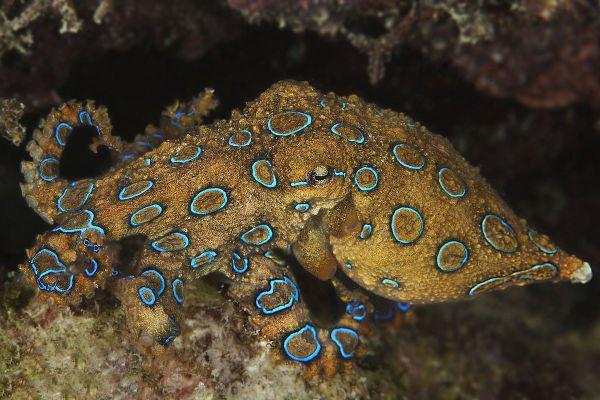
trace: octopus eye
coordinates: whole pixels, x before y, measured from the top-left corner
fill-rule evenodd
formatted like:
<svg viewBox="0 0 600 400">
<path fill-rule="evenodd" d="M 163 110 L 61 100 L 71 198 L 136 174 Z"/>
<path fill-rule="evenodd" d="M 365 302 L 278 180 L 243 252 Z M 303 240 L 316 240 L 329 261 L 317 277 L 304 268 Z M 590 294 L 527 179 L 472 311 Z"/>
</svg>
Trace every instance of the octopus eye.
<svg viewBox="0 0 600 400">
<path fill-rule="evenodd" d="M 307 179 L 310 184 L 318 185 L 327 183 L 331 180 L 332 174 L 331 170 L 327 167 L 322 165 L 315 168 L 315 170 L 309 173 Z"/>
</svg>

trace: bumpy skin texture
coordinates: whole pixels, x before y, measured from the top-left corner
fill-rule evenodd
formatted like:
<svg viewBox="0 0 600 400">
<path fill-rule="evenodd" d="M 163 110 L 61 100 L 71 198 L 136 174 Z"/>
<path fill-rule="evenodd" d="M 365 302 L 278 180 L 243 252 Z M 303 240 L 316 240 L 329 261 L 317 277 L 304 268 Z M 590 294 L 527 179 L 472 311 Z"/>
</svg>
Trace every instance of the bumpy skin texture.
<svg viewBox="0 0 600 400">
<path fill-rule="evenodd" d="M 588 280 L 589 265 L 555 247 L 548 238 L 529 229 L 443 137 L 432 134 L 409 117 L 368 104 L 354 96 L 323 95 L 305 83 L 287 81 L 277 83 L 228 120 L 201 127 L 202 117 L 217 104 L 209 91 L 188 104 L 175 104 L 165 112 L 159 128 L 151 127 L 133 143 L 124 145 L 110 134 L 110 123 L 104 110 L 69 102 L 44 120 L 28 146 L 33 161 L 22 164 L 26 180 L 23 191 L 30 205 L 47 220 L 59 226 L 40 237 L 21 267 L 43 295 L 63 303 L 75 304 L 99 287 L 110 287 L 121 300 L 133 332 L 166 346 L 178 335 L 185 283 L 218 270 L 232 281 L 227 293 L 249 314 L 251 323 L 267 338 L 281 344 L 283 354 L 295 361 L 306 362 L 318 359 L 331 370 L 334 360 L 344 360 L 365 352 L 371 320 L 390 318 L 394 310 L 406 311 L 412 303 L 436 302 L 468 298 L 489 290 L 541 280 Z M 77 124 L 97 126 L 98 138 L 92 149 L 104 144 L 112 149 L 118 164 L 101 178 L 70 183 L 58 176 L 59 159 L 69 134 Z M 331 280 L 347 311 L 334 326 L 324 327 L 313 321 L 287 261 L 292 254 L 302 267 L 320 280 Z"/>
</svg>

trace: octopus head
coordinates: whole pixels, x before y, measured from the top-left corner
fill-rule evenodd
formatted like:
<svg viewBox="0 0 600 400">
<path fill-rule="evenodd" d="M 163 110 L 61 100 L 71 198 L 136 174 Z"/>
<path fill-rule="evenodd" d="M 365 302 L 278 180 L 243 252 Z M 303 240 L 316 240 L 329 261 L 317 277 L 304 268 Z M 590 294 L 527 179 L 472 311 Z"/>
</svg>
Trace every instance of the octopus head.
<svg viewBox="0 0 600 400">
<path fill-rule="evenodd" d="M 302 137 L 294 141 L 290 140 L 280 143 L 274 158 L 274 167 L 281 178 L 284 189 L 283 195 L 285 202 L 295 204 L 299 207 L 309 207 L 315 212 L 323 208 L 332 208 L 348 195 L 350 188 L 348 177 L 350 167 L 349 158 L 346 154 L 347 150 L 344 144 L 328 136 L 315 135 Z"/>
<path fill-rule="evenodd" d="M 403 159 L 388 157 L 373 161 L 366 166 L 362 164 L 354 165 L 350 200 L 339 203 L 355 212 L 345 212 L 343 216 L 353 216 L 356 222 L 354 229 L 331 230 L 344 233 L 329 236 L 331 248 L 342 272 L 350 279 L 370 292 L 392 300 L 425 303 L 467 299 L 492 290 L 544 281 L 566 281 L 585 283 L 591 279 L 592 271 L 589 264 L 560 249 L 546 236 L 538 233 L 528 227 L 526 221 L 517 217 L 494 190 L 470 167 L 459 160 L 445 163 L 446 167 L 427 163 L 415 155 L 410 159 L 404 149 Z"/>
</svg>

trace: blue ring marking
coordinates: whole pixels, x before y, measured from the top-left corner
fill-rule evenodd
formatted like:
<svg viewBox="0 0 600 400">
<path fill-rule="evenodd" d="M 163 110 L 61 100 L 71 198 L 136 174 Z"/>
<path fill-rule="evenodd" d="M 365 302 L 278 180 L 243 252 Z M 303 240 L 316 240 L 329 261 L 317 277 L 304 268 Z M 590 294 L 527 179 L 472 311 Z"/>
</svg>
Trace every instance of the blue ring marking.
<svg viewBox="0 0 600 400">
<path fill-rule="evenodd" d="M 337 171 L 334 167 L 333 172 L 333 174 L 337 176 L 345 177 L 346 175 L 347 174 L 343 171 Z"/>
<path fill-rule="evenodd" d="M 242 258 L 237 252 L 233 252 L 231 256 L 231 264 L 233 271 L 239 274 L 242 274 L 248 270 L 249 265 L 249 261 L 247 257 Z M 240 262 L 241 260 L 241 267 L 238 267 L 237 263 Z"/>
<path fill-rule="evenodd" d="M 405 244 L 411 244 L 417 241 L 421 236 L 424 230 L 424 226 L 425 224 L 423 219 L 420 213 L 416 210 L 410 207 L 406 206 L 401 206 L 395 210 L 390 219 L 390 227 L 395 240 L 400 243 Z M 416 238 L 411 241 L 406 241 L 399 238 L 395 230 L 394 225 L 394 221 L 397 214 L 398 213 L 405 210 L 411 212 L 419 218 L 421 225 L 420 230 Z"/>
<path fill-rule="evenodd" d="M 150 166 L 151 164 L 151 160 L 150 158 L 146 158 L 144 159 L 146 166 Z"/>
<path fill-rule="evenodd" d="M 399 310 L 405 313 L 411 308 L 412 308 L 412 304 L 407 302 L 396 302 L 396 305 Z"/>
<path fill-rule="evenodd" d="M 274 279 L 269 282 L 269 289 L 258 294 L 255 300 L 255 305 L 263 314 L 268 315 L 274 314 L 276 313 L 292 307 L 294 303 L 299 301 L 299 291 L 295 283 L 286 276 L 284 276 L 283 279 Z M 271 295 L 274 293 L 276 284 L 288 285 L 293 288 L 293 292 L 288 302 L 284 304 L 275 307 L 271 309 L 268 309 L 260 304 L 261 299 L 265 296 Z"/>
<path fill-rule="evenodd" d="M 371 224 L 367 223 L 365 223 L 361 229 L 359 236 L 360 239 L 368 239 L 372 234 L 373 229 Z"/>
<path fill-rule="evenodd" d="M 193 156 L 186 158 L 177 158 L 179 155 L 179 151 L 173 154 L 170 159 L 170 162 L 175 164 L 176 163 L 180 163 L 182 164 L 187 163 L 196 159 L 201 156 L 202 150 L 201 146 L 195 146 L 197 147 L 196 152 Z"/>
<path fill-rule="evenodd" d="M 65 213 L 71 213 L 79 210 L 87 203 L 96 183 L 92 181 L 87 192 L 84 199 L 78 207 L 72 210 L 67 210 L 62 206 L 62 202 L 64 197 L 67 193 L 69 189 L 76 187 L 77 182 L 71 182 L 64 190 L 57 200 L 57 207 L 60 212 Z"/>
<path fill-rule="evenodd" d="M 366 306 L 362 303 L 358 301 L 353 301 L 349 303 L 348 303 L 346 307 L 346 313 L 350 314 L 354 320 L 359 321 L 361 321 L 366 317 L 367 313 Z"/>
<path fill-rule="evenodd" d="M 190 242 L 188 236 L 181 232 L 177 231 L 173 231 L 163 236 L 156 240 L 151 243 L 151 247 L 155 250 L 161 253 L 166 252 L 172 252 L 184 250 L 188 247 Z M 176 236 L 181 238 L 185 241 L 182 247 L 171 249 L 166 249 L 160 246 L 158 242 L 170 236 Z"/>
<path fill-rule="evenodd" d="M 180 119 L 184 114 L 188 116 L 192 116 L 194 115 L 196 111 L 195 110 L 192 110 L 188 111 L 180 111 L 175 114 L 175 118 L 178 119 Z M 181 125 L 178 126 L 182 127 Z"/>
<path fill-rule="evenodd" d="M 170 332 L 170 333 L 166 338 L 159 342 L 164 346 L 165 347 L 166 347 L 179 335 L 180 331 L 180 329 L 178 325 L 170 315 L 168 317 Z"/>
<path fill-rule="evenodd" d="M 57 164 L 58 165 L 59 164 L 59 160 L 55 158 L 51 157 L 50 157 L 43 159 L 38 165 L 37 170 L 38 168 L 38 175 L 43 181 L 47 182 L 51 182 L 57 179 L 58 175 L 51 177 L 47 177 L 43 175 L 42 168 L 45 164 L 49 162 L 53 162 Z"/>
<path fill-rule="evenodd" d="M 300 202 L 302 203 L 297 203 L 294 205 L 294 209 L 299 212 L 302 213 L 303 213 L 307 212 L 310 208 L 310 203 L 306 202 Z"/>
<path fill-rule="evenodd" d="M 126 161 L 131 159 L 137 156 L 137 154 L 121 154 L 119 158 Z"/>
<path fill-rule="evenodd" d="M 540 251 L 546 254 L 555 254 L 558 250 L 556 246 L 554 244 L 550 243 L 554 248 L 552 249 L 547 249 L 549 248 L 543 246 L 536 241 L 532 238 L 533 231 L 529 230 L 528 232 L 528 236 L 531 242 L 533 242 Z M 540 234 L 535 233 L 538 235 Z"/>
<path fill-rule="evenodd" d="M 272 250 L 268 250 L 263 253 L 263 255 L 274 263 L 278 266 L 283 267 L 287 266 L 286 261 L 281 259 L 277 254 L 273 254 Z"/>
<path fill-rule="evenodd" d="M 136 211 L 131 215 L 129 220 L 130 226 L 134 227 L 138 227 L 142 224 L 149 222 L 161 215 L 163 211 L 163 207 L 159 204 L 155 203 L 141 208 Z M 147 210 L 153 208 L 157 209 L 157 214 L 151 219 L 147 221 L 144 221 L 140 223 L 135 223 L 134 220 L 138 214 Z"/>
<path fill-rule="evenodd" d="M 387 310 L 385 310 L 385 313 L 380 312 L 383 310 L 379 309 L 376 309 L 373 315 L 373 319 L 376 321 L 387 321 L 393 318 L 394 312 L 393 304 L 391 302 L 387 302 L 386 304 L 387 306 Z"/>
<path fill-rule="evenodd" d="M 498 216 L 494 214 L 486 214 L 481 223 L 481 227 L 483 235 L 485 239 L 494 249 L 503 253 L 507 253 L 509 254 L 513 253 L 517 251 L 519 247 L 518 240 L 515 232 L 511 225 L 508 224 L 505 220 Z M 514 249 L 506 251 L 498 248 L 488 236 L 486 232 L 486 225 L 489 218 L 495 219 L 500 222 L 502 226 L 509 230 L 509 231 L 513 236 L 515 240 L 516 244 Z"/>
<path fill-rule="evenodd" d="M 137 145 L 144 147 L 148 147 L 150 150 L 154 149 L 154 147 L 150 142 L 144 141 L 135 141 L 134 143 Z"/>
<path fill-rule="evenodd" d="M 152 275 L 158 277 L 161 283 L 161 286 L 157 294 L 159 298 L 164 292 L 166 288 L 166 281 L 161 272 L 155 269 L 147 269 L 140 274 L 140 276 L 148 276 Z"/>
<path fill-rule="evenodd" d="M 486 285 L 492 282 L 499 281 L 504 281 L 507 279 L 500 277 L 494 277 L 481 282 L 473 286 L 468 292 L 469 296 L 474 296 L 477 289 L 478 289 L 482 286 Z"/>
<path fill-rule="evenodd" d="M 518 279 L 523 280 L 531 281 L 535 281 L 537 280 L 526 276 L 522 276 L 520 275 L 524 275 L 529 272 L 533 272 L 538 269 L 549 266 L 550 267 L 554 270 L 554 276 L 558 273 L 558 269 L 554 263 L 550 262 L 543 262 L 545 263 L 537 264 L 526 270 L 514 272 L 509 276 L 516 276 Z"/>
<path fill-rule="evenodd" d="M 84 239 L 83 242 L 84 246 L 91 248 L 92 248 L 94 253 L 98 253 L 100 250 L 100 246 L 92 242 L 87 239 Z"/>
<path fill-rule="evenodd" d="M 253 179 L 261 185 L 267 188 L 275 188 L 277 185 L 277 178 L 273 170 L 273 166 L 272 166 L 271 162 L 265 159 L 259 159 L 254 162 L 251 167 L 252 171 L 252 175 Z M 271 175 L 271 182 L 266 182 L 262 180 L 258 177 L 257 171 L 259 163 L 263 163 L 267 165 L 268 168 Z"/>
<path fill-rule="evenodd" d="M 422 170 L 426 163 L 426 159 L 425 158 L 419 150 L 412 146 L 406 143 L 400 143 L 395 145 L 392 152 L 397 162 L 406 168 L 412 170 Z M 412 165 L 407 163 L 399 158 L 396 151 L 398 147 L 405 147 L 417 152 L 422 157 L 422 161 L 421 164 L 417 165 Z"/>
<path fill-rule="evenodd" d="M 296 187 L 305 186 L 309 184 L 307 181 L 298 181 L 294 182 L 292 182 L 289 184 L 293 187 Z"/>
<path fill-rule="evenodd" d="M 185 297 L 184 293 L 185 281 L 180 278 L 175 278 L 172 282 L 172 290 L 173 296 L 176 302 L 181 305 L 184 301 Z M 178 290 L 177 287 L 181 287 Z"/>
<path fill-rule="evenodd" d="M 270 132 L 276 136 L 281 137 L 285 137 L 299 132 L 309 126 L 312 122 L 312 116 L 306 113 L 295 111 L 289 111 L 274 115 L 276 116 L 284 114 L 293 115 L 301 115 L 306 118 L 306 122 L 301 126 L 297 128 L 290 131 L 284 132 L 278 132 L 273 129 L 271 125 L 271 121 L 274 116 L 270 117 L 267 122 L 267 127 Z"/>
<path fill-rule="evenodd" d="M 165 347 L 166 347 L 177 337 L 174 335 L 170 335 L 160 343 L 164 346 Z"/>
<path fill-rule="evenodd" d="M 40 290 L 52 292 L 53 291 L 61 295 L 66 294 L 72 289 L 74 282 L 74 275 L 69 273 L 69 280 L 67 288 L 63 289 L 58 286 L 58 279 L 55 280 L 54 284 L 47 284 L 41 281 L 46 275 L 57 275 L 61 274 L 66 275 L 67 269 L 64 263 L 60 259 L 56 252 L 46 248 L 44 248 L 37 251 L 33 257 L 29 261 L 30 266 L 36 278 L 36 282 Z M 36 265 L 36 258 L 42 254 L 49 254 L 54 260 L 59 269 L 49 269 L 40 274 Z"/>
<path fill-rule="evenodd" d="M 169 120 L 170 123 L 175 126 L 179 128 L 183 128 L 183 126 L 178 120 L 185 114 L 189 116 L 193 115 L 192 114 L 184 112 L 177 112 L 175 115 L 176 120 L 170 119 Z"/>
<path fill-rule="evenodd" d="M 470 254 L 468 249 L 465 244 L 459 241 L 455 240 L 449 240 L 442 245 L 439 249 L 436 258 L 436 267 L 443 272 L 453 272 L 459 269 L 464 266 L 464 264 L 468 261 Z M 459 264 L 459 265 L 453 268 L 445 268 L 442 264 L 441 259 L 442 253 L 446 247 L 453 244 L 458 244 L 464 249 L 465 255 Z"/>
<path fill-rule="evenodd" d="M 92 248 L 94 253 L 96 253 L 100 251 L 100 246 L 94 243 L 89 241 L 88 239 L 84 239 L 83 244 L 87 247 L 88 247 Z"/>
<path fill-rule="evenodd" d="M 194 257 L 190 260 L 190 266 L 193 270 L 203 265 L 209 264 L 213 262 L 216 258 L 218 253 L 212 250 L 206 250 Z M 207 261 L 203 259 L 208 257 Z"/>
<path fill-rule="evenodd" d="M 352 264 L 349 262 L 345 262 L 345 267 L 348 269 L 352 269 Z"/>
<path fill-rule="evenodd" d="M 308 362 L 314 359 L 319 353 L 321 349 L 321 345 L 318 339 L 317 333 L 314 327 L 307 323 L 304 327 L 297 331 L 292 333 L 284 340 L 283 347 L 284 351 L 289 358 L 295 361 L 302 362 Z M 289 342 L 297 336 L 304 334 L 307 330 L 312 334 L 315 345 L 316 343 L 315 349 L 311 354 L 305 357 L 298 357 L 293 355 L 289 350 Z"/>
<path fill-rule="evenodd" d="M 161 286 L 157 294 L 157 297 L 160 297 L 164 292 L 166 288 L 166 281 L 164 277 L 161 272 L 155 269 L 147 269 L 140 274 L 140 276 L 148 276 L 152 275 L 158 277 L 161 283 Z"/>
<path fill-rule="evenodd" d="M 384 278 L 381 280 L 381 284 L 382 284 L 389 288 L 399 288 L 399 283 L 395 280 L 391 278 Z"/>
<path fill-rule="evenodd" d="M 49 275 L 66 275 L 66 272 L 53 270 L 49 270 L 44 272 L 37 277 L 36 282 L 40 290 L 49 291 L 53 291 L 61 295 L 68 294 L 73 287 L 74 283 L 74 275 L 69 273 L 69 279 L 67 287 L 63 289 L 58 286 L 58 277 L 53 284 L 47 284 L 41 281 L 42 279 Z"/>
<path fill-rule="evenodd" d="M 128 188 L 134 184 L 138 183 L 143 181 L 134 182 L 134 183 L 124 186 L 119 192 L 118 196 L 119 200 L 123 201 L 138 197 L 142 195 L 152 188 L 154 184 L 155 183 L 151 180 L 147 180 L 146 183 L 146 187 L 134 193 L 128 195 L 124 195 L 124 194 Z"/>
<path fill-rule="evenodd" d="M 89 112 L 85 110 L 83 110 L 78 114 L 78 118 L 81 124 L 91 126 L 93 125 L 93 121 L 91 116 Z M 84 120 L 85 117 L 85 122 Z"/>
<path fill-rule="evenodd" d="M 493 277 L 479 283 L 473 286 L 468 292 L 469 296 L 474 296 L 477 289 L 481 287 L 490 283 L 498 281 L 508 283 L 507 277 Z M 553 263 L 549 262 L 544 262 L 546 263 L 538 264 L 526 270 L 514 272 L 508 276 L 517 276 L 519 279 L 520 277 L 518 276 L 532 270 L 538 269 L 544 266 L 551 266 L 558 273 L 558 268 Z M 530 279 L 524 278 L 527 280 L 532 280 Z"/>
<path fill-rule="evenodd" d="M 267 243 L 272 239 L 273 235 L 273 231 L 271 227 L 267 224 L 260 224 L 250 229 L 241 235 L 241 239 L 244 243 L 248 245 L 259 246 L 263 245 Z M 267 234 L 266 238 L 258 242 L 253 242 L 249 241 L 248 236 L 253 234 L 256 230 L 262 230 L 262 229 L 266 230 Z"/>
<path fill-rule="evenodd" d="M 454 173 L 453 172 L 453 171 L 446 167 L 442 167 L 438 172 L 438 182 L 443 191 L 449 196 L 453 198 L 460 198 L 464 197 L 467 191 L 466 186 L 462 181 L 461 184 L 463 185 L 462 192 L 458 193 L 451 193 L 446 187 L 442 181 L 442 174 L 447 171 Z"/>
<path fill-rule="evenodd" d="M 204 189 L 197 193 L 192 199 L 190 203 L 190 212 L 197 215 L 207 215 L 215 213 L 223 208 L 227 205 L 228 201 L 228 196 L 225 190 L 217 187 L 210 187 L 205 189 Z M 194 205 L 198 197 L 212 191 L 215 191 L 221 193 L 223 197 L 223 203 L 218 207 L 205 212 L 196 210 Z"/>
<path fill-rule="evenodd" d="M 87 228 L 95 230 L 104 235 L 105 233 L 104 229 L 98 226 L 93 225 L 93 221 L 95 217 L 95 215 L 92 211 L 88 210 L 83 210 L 79 213 L 84 213 L 88 215 L 89 219 L 87 223 L 87 226 L 80 228 L 67 229 L 61 226 L 57 227 L 52 230 L 53 232 L 74 233 L 79 232 L 81 237 Z M 73 217 L 77 215 L 76 213 Z M 68 222 L 69 220 L 64 221 Z"/>
<path fill-rule="evenodd" d="M 66 143 L 61 140 L 60 135 L 60 129 L 63 127 L 67 127 L 72 133 L 73 128 L 71 125 L 65 122 L 61 122 L 55 126 L 54 131 L 54 136 L 57 143 L 60 147 L 64 147 Z"/>
<path fill-rule="evenodd" d="M 152 134 L 147 134 L 146 136 L 155 138 L 162 141 L 164 140 L 164 136 L 160 133 L 150 133 Z"/>
<path fill-rule="evenodd" d="M 358 128 L 352 125 L 340 122 L 335 124 L 330 128 L 330 131 L 334 134 L 338 136 L 346 139 L 350 142 L 354 142 L 355 143 L 360 144 L 364 143 L 365 139 L 365 136 L 363 132 Z M 356 132 L 360 133 L 360 138 L 357 139 L 353 138 L 349 138 L 343 134 L 339 132 L 338 131 L 338 127 L 342 125 L 346 125 L 345 126 L 350 128 L 355 129 Z"/>
<path fill-rule="evenodd" d="M 237 143 L 233 142 L 234 137 L 235 133 L 230 136 L 228 140 L 228 144 L 233 147 L 244 147 L 250 145 L 252 140 L 252 132 L 244 128 L 241 132 L 245 134 L 246 134 L 246 141 L 241 143 Z"/>
<path fill-rule="evenodd" d="M 150 307 L 154 305 L 156 302 L 156 296 L 153 291 L 149 288 L 145 286 L 143 286 L 138 289 L 138 295 L 140 299 L 145 305 Z"/>
<path fill-rule="evenodd" d="M 345 110 L 347 106 L 347 103 L 346 102 L 342 102 L 342 109 Z"/>
<path fill-rule="evenodd" d="M 376 189 L 378 185 L 379 181 L 379 176 L 377 172 L 373 167 L 368 166 L 364 166 L 362 167 L 361 167 L 355 172 L 354 179 L 355 184 L 359 190 L 364 191 L 370 191 Z M 375 182 L 372 185 L 368 186 L 362 186 L 359 182 L 359 174 L 364 171 L 367 171 L 373 174 L 375 178 Z"/>
<path fill-rule="evenodd" d="M 38 256 L 42 254 L 49 254 L 60 268 L 59 270 L 53 270 L 58 272 L 62 271 L 66 271 L 66 266 L 62 262 L 57 254 L 52 250 L 46 248 L 42 248 L 35 253 L 33 257 L 28 261 L 33 271 L 34 275 L 38 276 L 38 268 L 36 265 L 35 261 Z"/>
<path fill-rule="evenodd" d="M 341 356 L 345 359 L 348 359 L 352 357 L 357 346 L 359 341 L 359 336 L 357 332 L 349 328 L 341 327 L 337 327 L 332 329 L 330 333 L 330 337 L 337 346 Z M 351 352 L 347 353 L 346 352 L 342 343 L 337 337 L 338 334 L 343 332 L 349 334 L 355 337 L 357 341 L 357 345 L 353 348 Z"/>
<path fill-rule="evenodd" d="M 92 258 L 85 261 L 86 263 L 87 264 L 93 268 L 90 271 L 88 266 L 84 270 L 85 274 L 89 277 L 93 277 L 96 273 L 98 269 L 98 264 L 96 260 Z"/>
<path fill-rule="evenodd" d="M 319 103 L 322 108 L 326 107 L 325 106 L 325 98 L 323 98 L 319 101 L 321 102 Z"/>
</svg>

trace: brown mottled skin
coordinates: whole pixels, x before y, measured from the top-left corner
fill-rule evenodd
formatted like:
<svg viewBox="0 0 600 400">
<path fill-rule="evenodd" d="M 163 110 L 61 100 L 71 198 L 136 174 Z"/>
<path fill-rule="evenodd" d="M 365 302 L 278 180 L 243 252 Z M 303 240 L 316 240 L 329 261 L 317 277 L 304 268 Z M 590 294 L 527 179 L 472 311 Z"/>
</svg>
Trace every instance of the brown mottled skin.
<svg viewBox="0 0 600 400">
<path fill-rule="evenodd" d="M 315 329 L 315 337 L 305 330 L 282 345 L 289 358 L 333 360 L 345 351 L 352 356 L 359 340 L 346 332 L 338 332 L 339 344 L 333 343 L 333 331 L 312 321 L 301 294 L 294 300 L 294 278 L 285 260 L 290 250 L 300 265 L 320 280 L 331 280 L 343 302 L 362 301 L 368 313 L 373 314 L 372 294 L 394 301 L 421 303 L 463 299 L 491 289 L 543 280 L 588 281 L 590 265 L 554 247 L 546 237 L 529 231 L 524 220 L 518 218 L 471 165 L 466 162 L 443 137 L 429 133 L 424 127 L 400 113 L 378 109 L 355 96 L 323 95 L 305 83 L 286 81 L 277 83 L 240 111 L 234 111 L 230 119 L 202 127 L 201 120 L 216 104 L 209 91 L 188 104 L 176 104 L 165 112 L 159 128 L 150 127 L 135 143 L 124 145 L 112 135 L 105 109 L 69 103 L 50 114 L 27 147 L 34 161 L 22 163 L 26 182 L 22 189 L 30 205 L 44 218 L 64 228 L 40 236 L 28 255 L 31 260 L 40 249 L 51 249 L 67 267 L 66 271 L 39 278 L 54 262 L 47 254 L 39 258 L 37 276 L 30 261 L 20 267 L 36 286 L 58 285 L 66 291 L 39 290 L 40 295 L 71 304 L 93 295 L 95 287 L 111 287 L 122 302 L 134 333 L 167 344 L 177 333 L 181 312 L 172 288 L 176 279 L 187 281 L 219 270 L 233 281 L 228 294 L 240 304 L 263 335 L 279 343 L 308 324 Z M 75 127 L 84 108 L 98 128 L 99 138 L 93 147 L 109 145 L 117 161 L 116 166 L 96 181 L 89 197 L 84 197 L 91 180 L 75 184 L 80 190 L 70 192 L 62 202 L 72 205 L 70 212 L 60 212 L 56 203 L 69 183 L 57 175 L 58 163 L 43 164 L 43 176 L 55 178 L 49 183 L 39 177 L 38 164 L 49 156 L 59 160 L 63 148 L 56 143 L 55 130 L 60 121 Z M 187 236 L 187 248 L 160 253 L 150 244 L 175 230 Z M 191 212 L 191 201 L 202 189 L 218 187 L 227 194 L 227 204 L 219 208 L 225 197 L 214 191 L 195 207 L 213 212 L 204 216 Z M 129 219 L 140 208 L 158 203 L 163 213 L 135 227 Z M 120 201 L 119 194 L 126 186 L 150 180 L 154 183 L 145 193 Z M 347 312 L 337 324 L 361 334 L 368 331 L 367 323 Z M 263 229 L 251 245 L 240 240 L 244 232 L 261 224 L 269 224 L 273 233 L 271 240 Z M 192 269 L 189 260 L 207 249 L 217 252 L 215 261 Z M 144 285 L 155 295 L 152 306 L 142 303 L 139 292 Z M 90 278 L 83 272 L 92 257 L 98 261 L 98 271 Z M 199 145 L 200 155 L 187 163 L 172 163 L 171 157 L 192 156 Z M 259 301 L 273 313 L 260 312 L 256 295 L 268 291 L 274 279 L 273 289 Z M 157 273 L 142 274 L 146 269 L 155 269 L 165 278 L 164 291 Z M 372 234 L 361 238 L 364 224 L 371 224 Z M 256 160 L 266 160 L 273 166 L 260 162 L 253 178 L 252 167 Z M 298 203 L 309 203 L 308 210 L 296 210 Z M 185 245 L 180 237 L 166 246 Z M 244 143 L 251 131 L 251 143 L 246 146 L 231 146 Z M 237 273 L 232 266 L 232 253 L 239 266 Z M 249 268 L 239 273 L 247 256 Z M 376 175 L 360 167 L 374 168 Z M 65 282 L 73 276 L 72 288 Z"/>
</svg>

